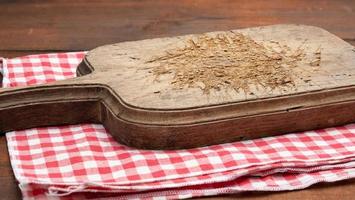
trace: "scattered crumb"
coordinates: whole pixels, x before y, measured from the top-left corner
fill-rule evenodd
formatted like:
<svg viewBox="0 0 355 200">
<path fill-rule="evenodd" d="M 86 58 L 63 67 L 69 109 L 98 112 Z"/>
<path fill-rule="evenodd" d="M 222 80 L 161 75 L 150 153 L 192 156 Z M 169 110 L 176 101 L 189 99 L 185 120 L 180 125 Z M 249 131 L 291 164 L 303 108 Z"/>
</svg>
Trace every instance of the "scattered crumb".
<svg viewBox="0 0 355 200">
<path fill-rule="evenodd" d="M 147 62 L 155 64 L 152 71 L 156 78 L 163 74 L 173 73 L 173 79 L 170 83 L 177 89 L 183 89 L 186 87 L 197 87 L 204 91 L 204 93 L 209 93 L 211 89 L 218 90 L 225 88 L 232 88 L 238 92 L 243 91 L 250 94 L 251 86 L 260 87 L 273 90 L 276 88 L 295 87 L 295 83 L 296 73 L 295 69 L 305 56 L 304 50 L 300 48 L 293 51 L 286 45 L 280 45 L 278 42 L 270 41 L 278 44 L 281 50 L 277 51 L 262 44 L 257 43 L 249 37 L 239 33 L 231 33 L 225 34 L 218 34 L 214 36 L 202 35 L 188 40 L 183 48 L 178 48 L 167 51 L 162 56 L 154 57 Z M 321 59 L 321 52 L 319 48 L 315 53 L 315 58 L 308 64 L 311 66 L 319 66 Z"/>
</svg>

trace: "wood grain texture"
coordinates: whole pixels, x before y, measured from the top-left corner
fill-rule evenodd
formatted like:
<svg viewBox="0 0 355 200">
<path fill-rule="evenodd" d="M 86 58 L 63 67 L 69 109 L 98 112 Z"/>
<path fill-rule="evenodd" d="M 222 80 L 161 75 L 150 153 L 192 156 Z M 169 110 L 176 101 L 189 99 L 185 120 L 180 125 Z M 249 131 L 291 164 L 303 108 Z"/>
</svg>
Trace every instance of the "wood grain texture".
<svg viewBox="0 0 355 200">
<path fill-rule="evenodd" d="M 0 183 L 1 185 L 0 190 L 1 192 L 0 199 L 7 199 L 11 200 L 14 199 L 21 199 L 21 195 L 20 190 L 19 190 L 17 181 L 16 181 L 11 168 L 9 156 L 7 147 L 6 138 L 4 137 L 0 137 Z"/>
<path fill-rule="evenodd" d="M 193 108 L 217 105 L 235 102 L 249 101 L 292 94 L 298 94 L 338 87 L 353 85 L 355 81 L 355 68 L 353 64 L 355 60 L 355 48 L 323 29 L 312 26 L 294 25 L 274 25 L 253 28 L 241 29 L 224 32 L 208 32 L 209 37 L 224 36 L 233 36 L 237 34 L 243 34 L 260 44 L 267 46 L 277 43 L 274 48 L 280 45 L 286 45 L 291 49 L 290 53 L 294 52 L 300 48 L 304 49 L 305 62 L 298 64 L 297 69 L 300 73 L 295 82 L 297 89 L 293 87 L 271 90 L 265 87 L 257 89 L 252 87 L 248 92 L 242 90 L 236 91 L 232 89 L 221 88 L 220 90 L 212 90 L 208 95 L 198 87 L 190 87 L 182 89 L 174 89 L 171 83 L 174 77 L 174 72 L 158 78 L 152 73 L 156 66 L 155 62 L 150 62 L 151 59 L 165 54 L 177 48 L 182 48 L 192 39 L 196 40 L 200 35 L 189 35 L 174 37 L 150 39 L 132 42 L 117 43 L 96 48 L 88 53 L 85 60 L 87 64 L 93 68 L 93 73 L 90 77 L 90 81 L 110 86 L 120 97 L 124 103 L 135 108 L 161 110 L 171 110 Z M 313 72 L 306 60 L 312 61 L 318 48 L 321 52 L 320 66 Z M 262 110 L 274 106 L 264 104 Z M 164 117 L 165 123 L 171 123 L 168 117 Z M 233 110 L 233 112 L 243 113 L 243 110 Z M 216 63 L 216 59 L 210 61 Z M 206 67 L 202 63 L 200 67 Z M 304 79 L 309 79 L 306 83 Z"/>
<path fill-rule="evenodd" d="M 271 2 L 260 0 L 255 1 L 245 0 L 234 1 L 224 0 L 219 1 L 213 0 L 201 0 L 193 1 L 189 0 L 177 1 L 172 0 L 166 1 L 162 0 L 156 1 L 152 0 L 146 1 L 116 1 L 112 0 L 102 2 L 97 0 L 88 2 L 84 0 L 72 1 L 51 0 L 53 1 L 8 1 L 1 4 L 0 22 L 1 26 L 0 35 L 1 44 L 0 49 L 5 50 L 87 50 L 101 45 L 130 40 L 137 40 L 149 38 L 207 32 L 219 30 L 226 30 L 284 23 L 293 23 L 320 26 L 344 39 L 354 40 L 355 28 L 353 24 L 355 2 L 351 0 L 341 0 L 337 1 L 321 0 L 298 1 L 290 0 L 276 0 Z M 12 29 L 12 34 L 8 34 L 8 29 Z"/>
<path fill-rule="evenodd" d="M 260 1 L 223 1 L 217 0 L 203 1 L 182 1 L 183 4 L 179 5 L 173 1 L 158 0 L 154 1 L 92 1 L 88 2 L 83 0 L 74 1 L 1 1 L 0 24 L 0 57 L 12 57 L 44 52 L 64 51 L 87 50 L 102 45 L 122 41 L 143 39 L 164 36 L 169 36 L 219 30 L 224 30 L 278 23 L 293 23 L 313 25 L 322 27 L 334 33 L 355 46 L 355 27 L 353 22 L 355 18 L 355 1 L 349 0 L 332 1 L 328 0 L 304 0 L 296 1 L 292 0 Z M 268 193 L 245 193 L 238 195 L 219 197 L 212 197 L 207 199 L 283 199 L 298 200 L 319 199 L 323 200 L 353 199 L 355 192 L 355 180 L 329 184 L 321 184 L 301 191 Z M 20 194 L 12 174 L 6 146 L 5 138 L 1 136 L 0 145 L 0 166 L 2 174 L 0 193 L 0 199 L 20 199 Z"/>
<path fill-rule="evenodd" d="M 322 29 L 316 27 L 299 25 L 274 25 L 262 27 L 243 29 L 232 31 L 247 35 L 258 42 L 277 41 L 296 49 L 307 40 L 306 55 L 322 46 L 322 60 L 318 71 L 307 76 L 309 79 L 306 84 L 301 78 L 296 83 L 297 89 L 277 90 L 256 89 L 251 96 L 239 91 L 220 90 L 213 95 L 208 95 L 198 88 L 175 89 L 170 85 L 171 79 L 167 78 L 161 81 L 155 81 L 155 77 L 150 73 L 151 67 L 146 61 L 153 57 L 193 38 L 197 35 L 153 39 L 102 46 L 89 52 L 82 65 L 78 68 L 79 73 L 93 72 L 84 76 L 57 82 L 52 84 L 19 88 L 0 89 L 0 132 L 43 126 L 85 123 L 102 123 L 114 137 L 118 141 L 129 146 L 147 149 L 177 149 L 197 147 L 294 132 L 341 125 L 355 122 L 355 69 L 353 65 L 355 58 L 354 48 L 337 37 Z M 213 32 L 208 35 L 226 34 L 231 32 Z M 298 66 L 308 70 L 310 66 L 304 65 Z M 160 92 L 156 93 L 157 88 Z"/>
</svg>

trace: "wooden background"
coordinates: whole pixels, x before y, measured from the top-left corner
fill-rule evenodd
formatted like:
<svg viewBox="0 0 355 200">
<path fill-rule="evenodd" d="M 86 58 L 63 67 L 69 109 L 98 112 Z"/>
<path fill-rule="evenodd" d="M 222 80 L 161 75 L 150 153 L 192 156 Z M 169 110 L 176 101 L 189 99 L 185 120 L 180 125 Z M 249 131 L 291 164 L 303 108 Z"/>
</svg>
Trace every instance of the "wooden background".
<svg viewBox="0 0 355 200">
<path fill-rule="evenodd" d="M 313 25 L 322 27 L 344 39 L 355 46 L 355 0 L 284 0 L 266 1 L 240 0 L 236 1 L 226 0 L 201 0 L 191 1 L 187 0 L 177 1 L 158 0 L 130 1 L 126 0 L 116 1 L 88 1 L 80 0 L 72 1 L 66 0 L 58 1 L 27 1 L 1 0 L 0 5 L 0 57 L 14 57 L 29 54 L 51 52 L 89 50 L 100 45 L 124 41 L 201 32 L 232 29 L 281 23 L 291 23 Z M 306 190 L 289 192 L 267 193 L 246 193 L 238 195 L 223 197 L 211 197 L 211 199 L 233 198 L 237 197 L 243 199 L 335 199 L 352 199 L 355 194 L 355 179 L 331 184 L 319 184 Z M 0 199 L 20 199 L 21 196 L 14 178 L 9 161 L 5 137 L 0 136 Z"/>
</svg>

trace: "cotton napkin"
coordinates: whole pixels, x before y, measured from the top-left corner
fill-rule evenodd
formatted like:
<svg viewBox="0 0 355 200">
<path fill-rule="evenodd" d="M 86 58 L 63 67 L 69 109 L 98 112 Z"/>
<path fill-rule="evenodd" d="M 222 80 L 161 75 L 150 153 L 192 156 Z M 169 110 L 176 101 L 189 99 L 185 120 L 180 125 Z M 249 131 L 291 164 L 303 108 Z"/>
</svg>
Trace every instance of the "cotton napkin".
<svg viewBox="0 0 355 200">
<path fill-rule="evenodd" d="M 45 127 L 9 132 L 6 135 L 12 167 L 24 199 L 79 199 L 84 198 L 99 199 L 181 199 L 195 197 L 237 193 L 245 191 L 277 191 L 302 189 L 319 182 L 331 182 L 353 178 L 355 174 L 355 124 L 272 137 L 217 145 L 194 149 L 162 151 L 142 150 L 133 148 L 117 143 L 101 124 L 78 124 L 69 126 Z M 76 68 L 83 58 L 86 52 L 71 52 L 48 54 L 32 55 L 10 59 L 2 59 L 3 87 L 14 87 L 41 84 L 75 77 Z"/>
</svg>

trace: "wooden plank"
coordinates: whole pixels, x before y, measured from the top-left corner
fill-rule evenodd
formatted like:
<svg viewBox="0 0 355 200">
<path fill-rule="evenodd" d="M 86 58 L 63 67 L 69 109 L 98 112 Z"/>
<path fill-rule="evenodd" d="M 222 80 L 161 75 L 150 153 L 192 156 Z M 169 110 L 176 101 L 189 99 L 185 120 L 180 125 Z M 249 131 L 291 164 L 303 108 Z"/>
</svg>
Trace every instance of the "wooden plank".
<svg viewBox="0 0 355 200">
<path fill-rule="evenodd" d="M 355 46 L 355 40 L 345 40 L 345 41 L 354 46 Z"/>
<path fill-rule="evenodd" d="M 355 60 L 354 48 L 337 37 L 318 27 L 298 25 L 274 25 L 223 32 L 212 32 L 203 35 L 209 37 L 208 41 L 213 40 L 206 52 L 202 51 L 207 47 L 193 47 L 199 49 L 193 58 L 203 58 L 205 64 L 200 62 L 190 67 L 199 66 L 201 70 L 215 69 L 222 70 L 239 69 L 242 64 L 233 64 L 226 58 L 237 53 L 238 49 L 242 49 L 239 40 L 248 41 L 247 48 L 256 48 L 263 44 L 274 44 L 278 47 L 286 45 L 290 52 L 296 51 L 307 40 L 307 45 L 302 53 L 310 59 L 290 68 L 289 70 L 307 71 L 306 75 L 302 73 L 292 78 L 294 86 L 282 87 L 277 86 L 274 90 L 256 85 L 262 81 L 249 82 L 248 95 L 242 90 L 224 87 L 207 94 L 200 88 L 193 85 L 180 89 L 174 88 L 172 84 L 174 73 L 158 80 L 151 72 L 156 64 L 147 61 L 168 51 L 170 56 L 174 48 L 181 48 L 193 40 L 197 41 L 202 35 L 191 35 L 112 44 L 96 48 L 88 53 L 82 66 L 95 72 L 92 74 L 51 84 L 19 88 L 0 89 L 0 131 L 4 132 L 34 127 L 83 123 L 103 123 L 116 140 L 129 146 L 147 149 L 177 149 L 197 147 L 294 132 L 330 127 L 355 122 L 355 68 L 353 64 Z M 314 60 L 314 52 L 321 47 L 322 51 L 319 67 L 314 73 L 310 73 L 312 66 L 308 63 Z M 226 59 L 215 59 L 209 60 L 203 55 L 209 55 L 212 48 L 216 48 L 214 54 L 225 55 Z M 283 62 L 296 62 L 294 58 L 284 61 L 286 54 L 278 54 L 272 65 Z M 258 54 L 262 63 L 271 59 L 270 55 L 264 56 Z M 274 80 L 280 73 L 275 68 L 270 79 Z M 222 37 L 226 37 L 225 43 L 214 45 Z M 209 72 L 208 81 L 213 77 L 214 72 Z M 264 64 L 259 64 L 255 70 L 259 71 Z M 249 63 L 247 69 L 256 68 Z M 249 56 L 254 52 L 246 50 Z M 241 73 L 232 71 L 239 77 Z M 207 60 L 214 64 L 208 66 Z M 251 46 L 256 42 L 260 45 Z M 238 54 L 237 60 L 243 54 Z M 265 64 L 268 70 L 270 64 Z M 307 78 L 307 83 L 302 79 Z"/>
<path fill-rule="evenodd" d="M 11 57 L 36 53 L 27 50 L 45 50 L 49 51 L 62 50 L 66 51 L 79 50 L 88 50 L 99 45 L 122 41 L 201 32 L 231 29 L 276 23 L 296 23 L 320 26 L 334 33 L 355 46 L 355 28 L 353 24 L 355 1 L 349 0 L 332 1 L 328 0 L 309 0 L 295 1 L 291 0 L 261 1 L 250 1 L 246 0 L 240 1 L 182 1 L 182 5 L 171 1 L 158 0 L 154 1 L 92 1 L 88 2 L 83 0 L 73 1 L 58 1 L 31 1 L 2 1 L 0 5 L 0 56 Z M 228 197 L 215 197 L 211 199 L 232 199 L 236 198 L 249 199 L 327 199 L 331 200 L 346 199 L 352 199 L 355 194 L 355 180 L 329 184 L 324 184 L 299 191 L 274 193 L 249 193 Z M 0 178 L 2 199 L 21 199 L 18 187 L 13 177 L 8 159 L 5 137 L 0 137 L 0 170 L 5 178 Z M 1 51 L 1 50 L 11 49 L 19 51 Z"/>
<path fill-rule="evenodd" d="M 318 0 L 302 1 L 286 0 L 264 1 L 260 0 L 254 1 L 247 0 L 235 1 L 222 0 L 194 1 L 187 0 L 181 1 L 150 0 L 142 1 L 93 1 L 88 2 L 84 0 L 72 1 L 53 0 L 49 1 L 15 2 L 9 1 L 0 4 L 0 50 L 74 50 L 91 49 L 100 45 L 130 40 L 136 40 L 148 38 L 206 32 L 220 30 L 226 30 L 282 23 L 294 23 L 320 26 L 344 39 L 355 39 L 355 27 L 352 19 L 355 19 L 355 1 L 349 0 L 332 1 L 328 0 Z"/>
<path fill-rule="evenodd" d="M 82 50 L 0 50 L 0 56 L 6 58 L 12 58 L 21 56 L 37 54 L 48 53 L 64 52 L 73 51 L 87 51 L 84 49 Z M 354 46 L 355 46 L 355 40 L 353 40 L 345 39 L 345 41 Z"/>
<path fill-rule="evenodd" d="M 1 183 L 0 192 L 1 196 L 0 199 L 7 199 L 11 200 L 16 199 L 21 199 L 21 194 L 19 188 L 18 189 L 18 184 L 14 177 L 10 163 L 8 151 L 5 137 L 0 137 L 0 185 Z"/>
</svg>

